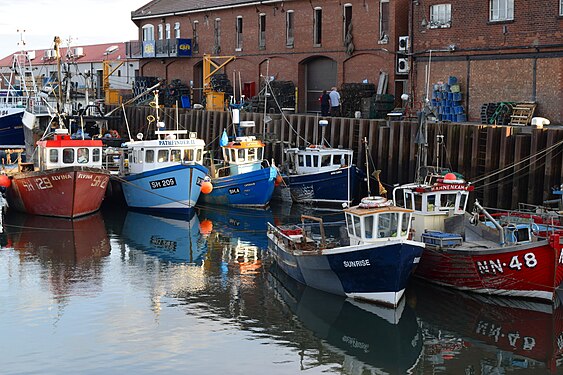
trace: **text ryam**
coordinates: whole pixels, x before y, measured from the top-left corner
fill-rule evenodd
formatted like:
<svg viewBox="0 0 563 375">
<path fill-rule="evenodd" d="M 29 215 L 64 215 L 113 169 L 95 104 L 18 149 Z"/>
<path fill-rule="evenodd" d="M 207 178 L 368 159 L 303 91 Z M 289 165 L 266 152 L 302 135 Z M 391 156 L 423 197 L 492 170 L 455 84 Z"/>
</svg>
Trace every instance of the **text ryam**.
<svg viewBox="0 0 563 375">
<path fill-rule="evenodd" d="M 495 274 L 500 273 L 504 273 L 504 269 L 507 267 L 511 270 L 520 271 L 524 266 L 528 268 L 533 268 L 537 266 L 538 262 L 535 256 L 535 254 L 530 252 L 525 254 L 521 259 L 518 255 L 514 255 L 511 259 L 509 263 L 503 262 L 499 259 L 490 259 L 482 261 L 477 261 L 476 263 L 479 274 L 488 274 L 490 273 Z"/>
<path fill-rule="evenodd" d="M 343 266 L 347 268 L 350 267 L 361 267 L 370 266 L 370 262 L 369 259 L 362 259 L 364 260 L 350 261 L 343 261 Z"/>
</svg>

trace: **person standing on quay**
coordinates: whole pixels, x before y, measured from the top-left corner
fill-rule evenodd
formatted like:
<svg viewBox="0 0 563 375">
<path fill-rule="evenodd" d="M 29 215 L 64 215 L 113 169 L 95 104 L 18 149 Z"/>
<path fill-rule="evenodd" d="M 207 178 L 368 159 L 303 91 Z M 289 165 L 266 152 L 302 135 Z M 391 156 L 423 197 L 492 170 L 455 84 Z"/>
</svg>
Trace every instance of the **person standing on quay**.
<svg viewBox="0 0 563 375">
<path fill-rule="evenodd" d="M 330 97 L 326 90 L 323 90 L 322 94 L 319 99 L 320 100 L 321 110 L 321 116 L 325 116 L 323 117 L 329 116 L 330 106 Z"/>
<path fill-rule="evenodd" d="M 336 87 L 332 87 L 331 91 L 329 95 L 330 99 L 331 111 L 331 116 L 336 117 L 340 116 L 340 95 L 336 89 Z"/>
</svg>

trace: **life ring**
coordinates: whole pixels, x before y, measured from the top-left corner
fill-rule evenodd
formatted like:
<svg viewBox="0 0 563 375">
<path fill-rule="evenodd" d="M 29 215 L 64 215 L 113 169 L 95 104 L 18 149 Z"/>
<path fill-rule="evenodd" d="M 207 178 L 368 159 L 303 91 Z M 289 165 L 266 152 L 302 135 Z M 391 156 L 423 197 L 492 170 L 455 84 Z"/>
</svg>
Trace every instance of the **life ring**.
<svg viewBox="0 0 563 375">
<path fill-rule="evenodd" d="M 310 147 L 308 148 L 316 148 L 316 145 L 312 144 L 308 146 Z"/>
<path fill-rule="evenodd" d="M 362 199 L 359 206 L 362 208 L 374 208 L 390 206 L 392 203 L 392 201 L 387 200 L 385 197 L 377 196 L 373 197 L 368 197 L 362 198 Z"/>
</svg>

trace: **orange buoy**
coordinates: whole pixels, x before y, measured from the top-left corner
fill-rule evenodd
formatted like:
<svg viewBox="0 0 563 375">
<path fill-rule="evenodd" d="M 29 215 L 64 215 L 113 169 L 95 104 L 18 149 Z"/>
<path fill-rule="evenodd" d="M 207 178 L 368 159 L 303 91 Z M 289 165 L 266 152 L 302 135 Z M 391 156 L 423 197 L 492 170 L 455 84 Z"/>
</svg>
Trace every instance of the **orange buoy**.
<svg viewBox="0 0 563 375">
<path fill-rule="evenodd" d="M 203 181 L 201 185 L 201 192 L 204 194 L 208 194 L 212 192 L 213 188 L 213 186 L 211 182 L 207 181 Z"/>
<path fill-rule="evenodd" d="M 0 186 L 3 187 L 9 187 L 11 185 L 11 181 L 7 175 L 2 174 L 1 176 L 0 174 Z"/>
<path fill-rule="evenodd" d="M 443 179 L 446 180 L 457 180 L 457 176 L 453 173 L 450 172 L 445 175 Z"/>
<path fill-rule="evenodd" d="M 276 186 L 278 186 L 282 183 L 283 179 L 281 175 L 279 173 L 276 177 L 274 184 Z"/>
<path fill-rule="evenodd" d="M 212 232 L 213 228 L 213 225 L 211 220 L 206 219 L 201 222 L 200 223 L 199 227 L 200 229 L 200 233 L 203 235 L 208 235 Z"/>
</svg>

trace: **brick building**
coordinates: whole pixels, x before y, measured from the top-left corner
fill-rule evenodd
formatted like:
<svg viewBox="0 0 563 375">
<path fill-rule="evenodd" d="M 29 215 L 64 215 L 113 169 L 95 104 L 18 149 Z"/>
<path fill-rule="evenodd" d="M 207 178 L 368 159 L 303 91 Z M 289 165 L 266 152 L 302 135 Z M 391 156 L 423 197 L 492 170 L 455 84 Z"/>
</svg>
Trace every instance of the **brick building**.
<svg viewBox="0 0 563 375">
<path fill-rule="evenodd" d="M 257 92 L 264 77 L 272 77 L 277 80 L 293 81 L 298 91 L 298 112 L 316 112 L 320 110 L 318 100 L 322 90 L 345 83 L 367 82 L 378 84 L 381 76 L 385 78 L 386 92 L 398 98 L 404 91 L 408 91 L 406 66 L 397 73 L 398 38 L 408 33 L 409 0 L 352 0 L 345 2 L 330 0 L 259 1 L 237 0 L 183 1 L 177 0 L 155 0 L 132 12 L 132 19 L 139 28 L 139 41 L 128 42 L 128 55 L 140 59 L 140 75 L 169 80 L 178 79 L 194 88 L 194 102 L 201 101 L 202 73 L 202 54 L 237 57 L 225 66 L 227 77 L 235 77 L 247 89 L 247 96 Z"/>
<path fill-rule="evenodd" d="M 409 57 L 412 61 L 411 77 L 416 88 L 416 100 L 421 101 L 431 93 L 432 87 L 427 86 L 440 81 L 448 82 L 448 76 L 455 76 L 460 84 L 462 99 L 470 121 L 480 121 L 481 104 L 504 101 L 537 103 L 535 115 L 549 118 L 552 124 L 563 124 L 563 0 L 497 0 L 475 1 L 440 0 L 413 0 Z"/>
<path fill-rule="evenodd" d="M 381 74 L 386 75 L 387 93 L 395 95 L 397 105 L 402 92 L 411 94 L 413 108 L 419 109 L 426 98 L 430 99 L 433 84 L 456 77 L 461 90 L 462 102 L 469 121 L 479 121 L 483 103 L 507 101 L 537 103 L 535 115 L 546 117 L 554 124 L 563 124 L 563 0 L 492 0 L 472 1 L 438 0 L 353 0 L 346 2 L 331 0 L 254 1 L 242 0 L 212 0 L 204 2 L 192 0 L 155 0 L 132 12 L 132 19 L 139 28 L 139 41 L 128 42 L 128 56 L 140 59 L 140 75 L 157 77 L 168 80 L 179 79 L 195 89 L 194 98 L 197 103 L 201 100 L 203 54 L 238 57 L 224 68 L 228 77 L 237 77 L 247 89 L 254 86 L 257 91 L 264 76 L 293 81 L 298 90 L 298 112 L 317 112 L 319 92 L 332 86 L 364 81 L 379 84 Z M 183 58 L 181 46 L 187 39 L 191 54 Z"/>
</svg>

